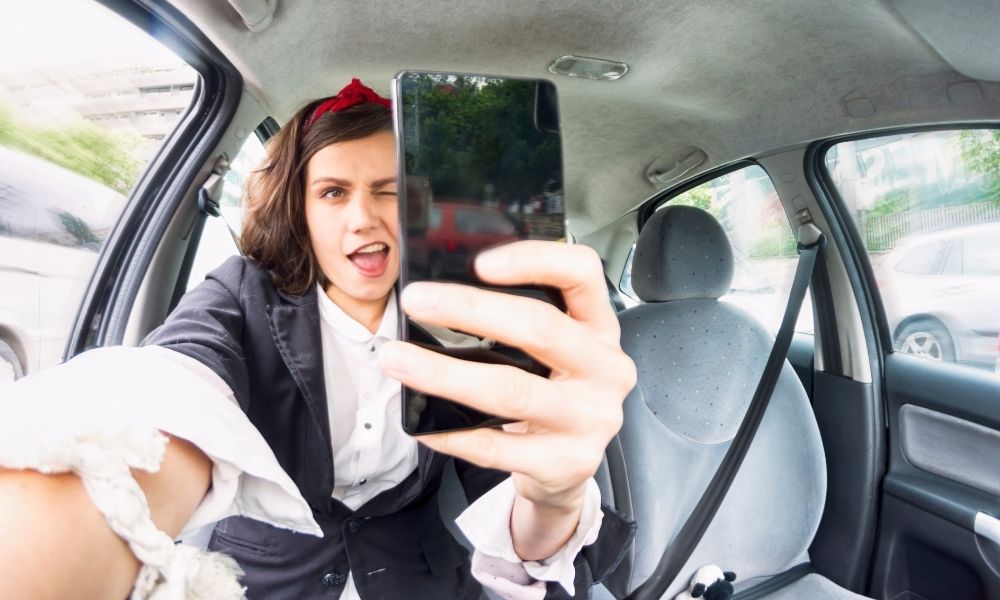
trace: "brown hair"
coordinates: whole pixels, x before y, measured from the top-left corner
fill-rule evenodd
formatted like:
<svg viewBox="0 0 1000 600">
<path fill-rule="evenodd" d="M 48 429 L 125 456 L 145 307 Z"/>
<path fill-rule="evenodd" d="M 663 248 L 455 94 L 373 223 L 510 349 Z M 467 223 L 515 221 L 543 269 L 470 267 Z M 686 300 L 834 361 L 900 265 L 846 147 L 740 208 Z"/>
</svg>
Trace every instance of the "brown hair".
<svg viewBox="0 0 1000 600">
<path fill-rule="evenodd" d="M 269 271 L 276 287 L 291 295 L 301 296 L 318 283 L 325 287 L 327 280 L 320 268 L 310 242 L 305 216 L 305 167 L 313 155 L 330 144 L 358 139 L 392 128 L 391 114 L 386 107 L 375 103 L 359 104 L 341 111 L 324 113 L 303 132 L 303 124 L 323 99 L 310 102 L 298 110 L 289 122 L 268 142 L 266 159 L 261 167 L 252 173 L 246 188 L 246 213 L 242 227 L 241 242 L 243 254 Z"/>
</svg>

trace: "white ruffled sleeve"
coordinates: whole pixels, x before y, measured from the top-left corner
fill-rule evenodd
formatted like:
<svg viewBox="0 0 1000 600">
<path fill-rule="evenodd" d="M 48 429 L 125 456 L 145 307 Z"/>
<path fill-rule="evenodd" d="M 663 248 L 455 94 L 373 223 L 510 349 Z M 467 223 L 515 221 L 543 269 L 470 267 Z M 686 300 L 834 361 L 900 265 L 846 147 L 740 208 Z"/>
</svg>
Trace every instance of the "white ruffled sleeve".
<svg viewBox="0 0 1000 600">
<path fill-rule="evenodd" d="M 212 487 L 181 533 L 182 537 L 225 517 L 241 515 L 302 533 L 323 536 L 298 488 L 280 466 L 271 449 L 234 400 L 232 392 L 218 376 L 198 361 L 164 348 L 152 346 L 138 348 L 111 347 L 89 351 L 65 363 L 30 376 L 0 390 L 0 466 L 51 473 L 75 471 L 80 476 L 92 500 L 117 534 L 124 538 L 144 566 L 131 598 L 152 598 L 165 588 L 181 594 L 175 597 L 199 597 L 191 590 L 230 590 L 226 597 L 242 597 L 233 575 L 236 568 L 231 559 L 177 546 L 151 523 L 147 501 L 128 469 L 158 471 L 166 443 L 163 433 L 189 441 L 212 460 Z"/>
<path fill-rule="evenodd" d="M 38 440 L 66 439 L 87 432 L 117 433 L 124 430 L 150 427 L 194 444 L 213 461 L 212 488 L 186 526 L 182 536 L 212 522 L 238 514 L 288 529 L 321 537 L 322 533 L 309 507 L 291 478 L 284 472 L 265 440 L 238 406 L 230 389 L 216 374 L 196 360 L 165 348 L 151 346 L 136 348 L 114 347 L 91 350 L 67 362 L 16 382 L 0 401 L 0 447 L 8 457 Z"/>
<path fill-rule="evenodd" d="M 603 519 L 599 487 L 593 479 L 588 480 L 579 525 L 567 543 L 554 555 L 543 561 L 522 561 L 515 551 L 510 531 L 510 519 L 517 490 L 509 477 L 478 499 L 456 519 L 456 523 L 475 548 L 472 563 L 472 574 L 481 583 L 507 600 L 541 600 L 546 594 L 546 582 L 557 582 L 570 596 L 574 594 L 575 560 L 581 549 L 597 540 Z"/>
</svg>

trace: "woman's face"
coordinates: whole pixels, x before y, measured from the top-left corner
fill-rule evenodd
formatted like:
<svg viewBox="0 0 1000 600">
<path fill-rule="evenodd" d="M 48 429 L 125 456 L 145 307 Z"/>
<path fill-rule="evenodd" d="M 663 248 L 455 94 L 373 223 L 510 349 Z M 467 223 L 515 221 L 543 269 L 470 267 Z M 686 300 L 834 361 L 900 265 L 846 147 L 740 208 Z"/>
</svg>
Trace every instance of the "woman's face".
<svg viewBox="0 0 1000 600">
<path fill-rule="evenodd" d="M 312 156 L 306 167 L 305 194 L 305 213 L 311 244 L 321 269 L 331 284 L 326 291 L 332 299 L 346 309 L 343 303 L 364 304 L 371 302 L 383 303 L 399 274 L 398 246 L 397 177 L 394 137 L 391 131 L 382 131 L 365 138 L 337 143 L 325 147 Z"/>
</svg>

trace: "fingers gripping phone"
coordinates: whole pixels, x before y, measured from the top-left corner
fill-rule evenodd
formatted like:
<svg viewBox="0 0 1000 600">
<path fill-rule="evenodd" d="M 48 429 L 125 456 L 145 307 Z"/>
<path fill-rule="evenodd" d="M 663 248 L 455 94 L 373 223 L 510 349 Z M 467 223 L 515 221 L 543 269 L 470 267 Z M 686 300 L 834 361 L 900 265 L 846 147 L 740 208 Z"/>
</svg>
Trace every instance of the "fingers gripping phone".
<svg viewBox="0 0 1000 600">
<path fill-rule="evenodd" d="M 410 282 L 428 280 L 453 282 L 532 297 L 563 307 L 561 295 L 544 287 L 489 287 L 476 277 L 472 265 L 475 256 L 485 249 L 522 239 L 561 240 L 566 236 L 563 184 L 562 148 L 555 85 L 544 80 L 439 72 L 403 71 L 393 81 L 393 106 L 399 170 L 399 201 L 401 262 L 397 293 Z M 545 377 L 549 368 L 520 351 L 469 334 L 418 324 L 401 312 L 399 338 L 464 360 L 513 365 Z M 402 390 L 403 430 L 412 435 L 503 424 L 505 420 L 404 386 Z"/>
</svg>

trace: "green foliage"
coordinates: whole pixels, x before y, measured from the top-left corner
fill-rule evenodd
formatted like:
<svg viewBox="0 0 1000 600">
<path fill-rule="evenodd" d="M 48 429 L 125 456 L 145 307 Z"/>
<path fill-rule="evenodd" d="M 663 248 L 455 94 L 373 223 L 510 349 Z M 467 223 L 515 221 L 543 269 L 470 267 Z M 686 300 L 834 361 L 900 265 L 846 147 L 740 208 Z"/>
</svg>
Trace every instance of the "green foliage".
<svg viewBox="0 0 1000 600">
<path fill-rule="evenodd" d="M 713 206 L 713 199 L 710 190 L 709 184 L 702 184 L 683 193 L 670 200 L 670 204 L 692 206 L 709 212 L 718 218 L 718 212 L 717 208 Z"/>
<path fill-rule="evenodd" d="M 771 227 L 761 230 L 758 236 L 753 241 L 750 247 L 749 254 L 751 258 L 766 258 L 792 256 L 797 255 L 797 243 L 787 225 L 783 226 Z"/>
<path fill-rule="evenodd" d="M 82 121 L 65 126 L 46 128 L 36 127 L 17 121 L 11 114 L 0 107 L 0 145 L 7 146 L 46 160 L 99 182 L 120 193 L 127 194 L 140 174 L 141 163 L 130 155 L 137 142 L 136 138 L 103 130 L 88 122 Z"/>
<path fill-rule="evenodd" d="M 64 229 L 75 238 L 76 246 L 94 247 L 99 246 L 101 239 L 95 234 L 87 223 L 80 218 L 67 211 L 58 211 L 56 215 Z"/>
<path fill-rule="evenodd" d="M 991 130 L 984 136 L 981 130 L 967 130 L 961 132 L 959 142 L 963 158 L 969 168 L 983 176 L 988 197 L 995 205 L 1000 206 L 1000 130 Z"/>
<path fill-rule="evenodd" d="M 414 84 L 421 92 L 418 110 L 419 136 L 409 131 L 410 141 L 420 140 L 406 147 L 408 167 L 412 170 L 426 173 L 434 183 L 436 194 L 445 197 L 481 197 L 488 185 L 492 185 L 492 194 L 496 200 L 520 200 L 540 191 L 561 191 L 558 137 L 539 131 L 533 123 L 534 87 L 518 81 L 485 81 L 461 77 L 445 84 L 436 76 L 422 76 Z M 416 90 L 412 87 L 403 92 L 410 97 Z M 407 99 L 406 106 L 414 104 Z"/>
<path fill-rule="evenodd" d="M 879 216 L 904 212 L 910 209 L 910 201 L 909 190 L 903 189 L 899 189 L 888 192 L 876 199 L 873 205 L 873 208 L 868 211 L 868 216 Z"/>
</svg>

